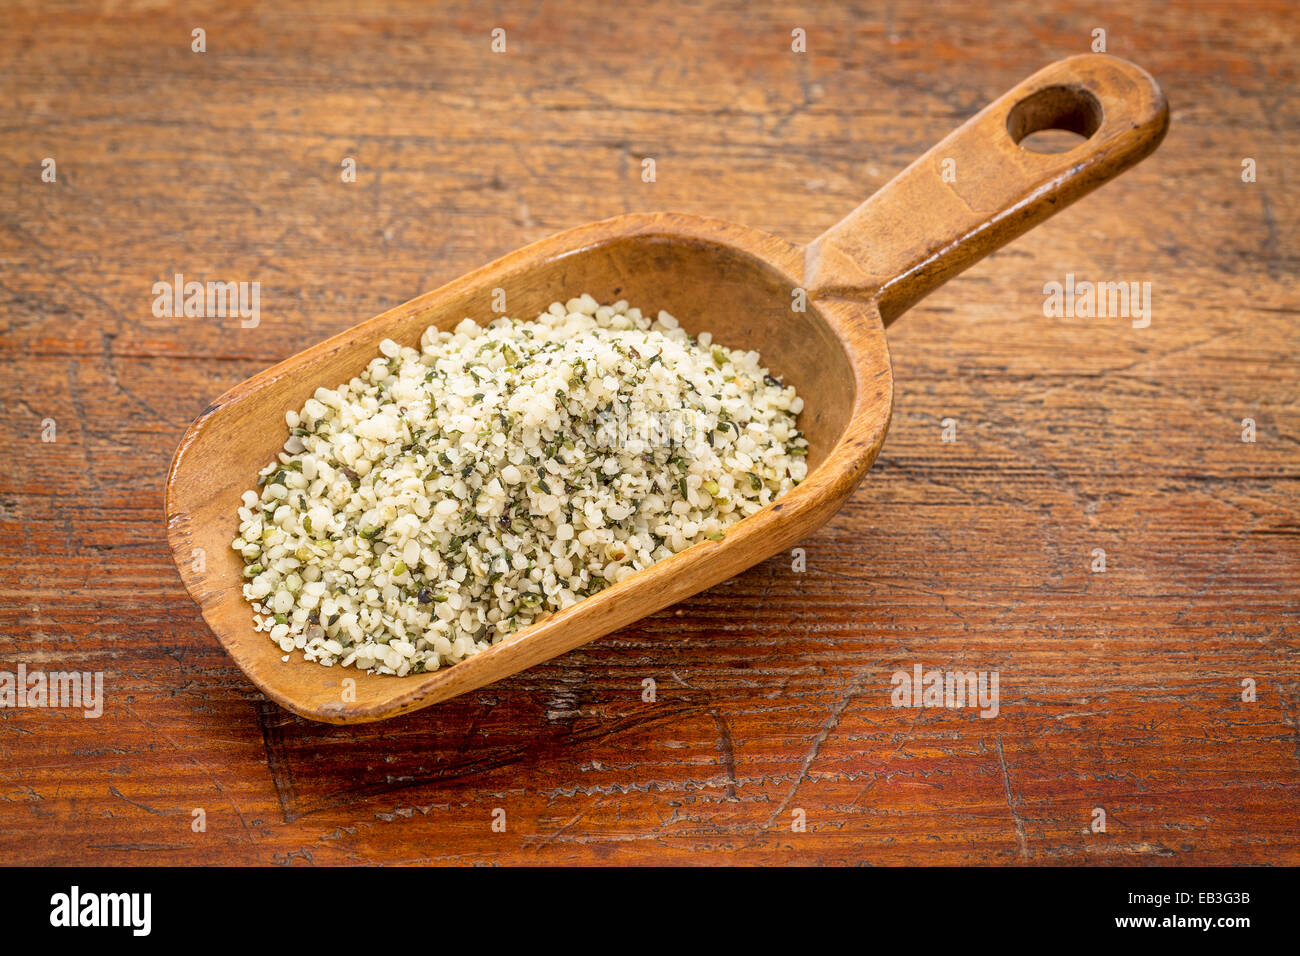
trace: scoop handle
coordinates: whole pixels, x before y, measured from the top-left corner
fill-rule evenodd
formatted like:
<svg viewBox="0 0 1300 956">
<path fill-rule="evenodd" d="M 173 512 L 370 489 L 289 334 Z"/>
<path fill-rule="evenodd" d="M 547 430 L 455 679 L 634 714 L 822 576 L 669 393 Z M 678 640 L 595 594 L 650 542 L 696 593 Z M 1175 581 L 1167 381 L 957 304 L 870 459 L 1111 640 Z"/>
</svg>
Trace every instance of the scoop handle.
<svg viewBox="0 0 1300 956">
<path fill-rule="evenodd" d="M 874 300 L 886 325 L 943 282 L 1149 155 L 1162 141 L 1168 126 L 1168 106 L 1162 90 L 1148 73 L 1123 59 L 1101 54 L 1086 54 L 1057 61 L 1029 77 L 946 137 L 843 219 L 806 247 L 804 290 L 811 296 Z M 1089 137 L 1064 153 L 1034 153 L 1017 145 L 1026 135 L 1042 129 L 1067 129 Z"/>
</svg>

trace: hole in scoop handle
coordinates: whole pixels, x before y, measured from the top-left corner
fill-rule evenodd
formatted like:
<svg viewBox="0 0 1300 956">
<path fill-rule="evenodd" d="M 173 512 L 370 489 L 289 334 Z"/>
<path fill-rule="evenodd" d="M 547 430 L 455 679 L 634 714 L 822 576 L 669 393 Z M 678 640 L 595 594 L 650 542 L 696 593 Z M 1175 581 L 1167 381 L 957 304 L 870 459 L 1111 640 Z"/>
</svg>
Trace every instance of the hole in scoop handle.
<svg viewBox="0 0 1300 956">
<path fill-rule="evenodd" d="M 1149 155 L 1160 143 L 1168 127 L 1168 106 L 1159 85 L 1144 70 L 1122 59 L 1099 53 L 1063 59 L 1037 72 L 965 123 L 807 247 L 804 286 L 810 296 L 875 299 L 886 325 L 941 283 Z M 1052 128 L 1067 129 L 1089 137 L 1066 152 L 1046 154 L 1023 149 L 1018 142 L 1035 131 Z"/>
</svg>

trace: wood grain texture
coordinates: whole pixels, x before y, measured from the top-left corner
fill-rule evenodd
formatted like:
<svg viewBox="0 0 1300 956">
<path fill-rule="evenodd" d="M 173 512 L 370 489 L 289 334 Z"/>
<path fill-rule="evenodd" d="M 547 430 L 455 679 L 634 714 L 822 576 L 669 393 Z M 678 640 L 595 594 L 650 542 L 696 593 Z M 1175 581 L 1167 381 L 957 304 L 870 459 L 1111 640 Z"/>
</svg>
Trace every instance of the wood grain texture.
<svg viewBox="0 0 1300 956">
<path fill-rule="evenodd" d="M 146 3 L 7 11 L 0 52 L 0 432 L 12 456 L 0 479 L 0 667 L 103 670 L 108 700 L 98 721 L 64 710 L 0 710 L 0 861 L 77 863 L 645 862 L 1297 864 L 1300 799 L 1300 561 L 1297 291 L 1297 28 L 1286 3 L 1212 3 L 853 5 L 666 4 L 609 15 L 609 5 L 552 3 L 484 13 L 477 5 L 319 4 L 298 11 L 235 3 L 211 14 Z M 810 241 L 982 105 L 1051 60 L 1088 50 L 1095 27 L 1107 30 L 1107 49 L 1150 70 L 1172 104 L 1170 134 L 1155 156 L 934 293 L 888 330 L 895 380 L 893 425 L 873 470 L 836 518 L 804 542 L 806 572 L 784 555 L 595 643 L 429 710 L 373 726 L 320 726 L 284 712 L 250 685 L 207 630 L 171 564 L 161 501 L 168 460 L 187 424 L 225 389 L 305 347 L 532 241 L 595 218 L 667 209 L 727 219 L 800 243 Z M 1001 713 L 890 707 L 890 673 L 916 665 L 1000 671 Z M 151 285 L 174 275 L 262 283 L 261 321 L 154 318 Z M 1065 278 L 1153 283 L 1153 320 L 1043 318 L 1043 284 Z M 357 158 L 358 182 L 340 182 L 342 157 Z M 58 183 L 41 183 L 42 158 L 57 159 Z M 507 53 L 490 52 L 494 26 L 507 29 Z M 190 52 L 192 28 L 207 30 L 207 53 Z M 790 52 L 792 28 L 807 30 L 807 53 Z M 1093 807 L 1107 810 L 1107 832 L 1091 833 Z M 1096 547 L 1107 551 L 1107 573 L 1088 571 Z M 641 181 L 642 158 L 656 158 L 656 182 Z M 1257 161 L 1258 182 L 1242 182 L 1242 159 Z M 957 442 L 940 441 L 942 419 L 955 419 Z M 1241 701 L 1242 679 L 1257 681 L 1258 701 Z M 1258 423 L 1256 442 L 1240 441 L 1245 417 Z M 53 417 L 58 440 L 41 442 L 42 420 Z M 207 832 L 191 831 L 193 809 L 206 810 Z M 491 831 L 493 808 L 506 810 L 506 832 Z"/>
</svg>

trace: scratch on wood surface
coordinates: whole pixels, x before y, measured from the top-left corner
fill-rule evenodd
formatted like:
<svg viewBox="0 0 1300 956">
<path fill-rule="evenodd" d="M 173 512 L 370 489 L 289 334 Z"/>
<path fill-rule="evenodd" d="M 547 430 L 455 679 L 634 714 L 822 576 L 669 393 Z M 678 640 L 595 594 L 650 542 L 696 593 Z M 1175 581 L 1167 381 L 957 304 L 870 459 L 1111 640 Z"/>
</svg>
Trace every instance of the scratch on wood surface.
<svg viewBox="0 0 1300 956">
<path fill-rule="evenodd" d="M 116 786 L 110 785 L 109 790 L 112 794 L 127 803 L 143 810 L 151 814 L 162 815 L 163 811 L 157 809 L 137 801 L 130 799 L 120 792 Z"/>
<path fill-rule="evenodd" d="M 294 780 L 288 757 L 284 750 L 283 723 L 288 718 L 286 713 L 269 700 L 262 699 L 256 702 L 256 713 L 262 736 L 268 771 L 278 799 L 282 816 L 286 823 L 294 822 L 298 818 Z"/>
<path fill-rule="evenodd" d="M 918 724 L 925 713 L 925 709 L 917 709 L 914 717 L 906 730 L 894 737 L 890 742 L 896 744 L 893 750 L 885 757 L 880 771 L 872 773 L 868 783 L 854 797 L 850 805 L 856 806 L 859 800 L 874 788 L 881 778 L 888 777 L 884 767 L 905 748 L 915 732 Z"/>
<path fill-rule="evenodd" d="M 852 700 L 861 690 L 869 674 L 878 669 L 873 665 L 862 669 L 854 679 L 848 691 L 831 709 L 821 728 L 810 743 L 798 772 L 786 795 L 767 820 L 764 829 L 770 829 L 778 818 L 791 803 L 817 757 L 821 747 L 825 741 L 838 725 L 842 715 Z"/>
<path fill-rule="evenodd" d="M 737 801 L 737 785 L 734 746 L 729 725 L 725 717 L 715 708 L 710 708 L 708 712 L 712 717 L 718 732 L 718 739 L 717 746 L 727 778 L 726 798 L 730 801 Z"/>
<path fill-rule="evenodd" d="M 1020 800 L 1013 796 L 1009 771 L 1005 757 L 1001 735 L 997 735 L 995 739 L 1006 803 L 1011 814 L 1021 860 L 1027 860 L 1030 856 L 1024 824 L 1015 806 Z"/>
<path fill-rule="evenodd" d="M 227 789 L 205 763 L 191 753 L 178 745 L 172 737 L 159 729 L 132 708 L 129 703 L 124 703 L 123 709 L 146 726 L 154 736 L 162 739 L 175 751 L 183 756 L 187 762 L 199 771 L 213 788 L 224 797 L 239 821 L 243 832 L 244 839 L 254 843 L 254 835 L 242 810 Z"/>
<path fill-rule="evenodd" d="M 525 844 L 532 842 L 539 849 L 548 846 L 568 831 L 587 815 L 587 811 L 581 811 L 575 815 L 559 827 L 549 833 L 539 842 L 526 839 Z M 595 807 L 600 805 L 598 801 Z"/>
</svg>

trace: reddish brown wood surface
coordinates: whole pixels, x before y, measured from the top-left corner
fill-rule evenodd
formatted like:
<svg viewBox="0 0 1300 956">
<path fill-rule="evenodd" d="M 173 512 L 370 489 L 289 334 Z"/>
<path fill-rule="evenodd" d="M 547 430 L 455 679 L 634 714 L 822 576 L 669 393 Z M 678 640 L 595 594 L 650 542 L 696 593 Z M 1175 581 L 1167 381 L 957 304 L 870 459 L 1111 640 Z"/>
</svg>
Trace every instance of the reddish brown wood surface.
<svg viewBox="0 0 1300 956">
<path fill-rule="evenodd" d="M 608 4 L 545 4 L 486 12 L 473 5 L 226 5 L 215 13 L 127 3 L 47 12 L 7 9 L 0 37 L 0 432 L 10 457 L 0 483 L 0 669 L 102 670 L 107 701 L 99 720 L 59 709 L 0 710 L 0 862 L 309 864 L 383 862 L 1300 863 L 1300 567 L 1296 131 L 1296 23 L 1287 3 L 853 5 L 662 4 L 612 13 Z M 171 564 L 161 491 L 171 453 L 189 421 L 232 384 L 305 347 L 536 238 L 618 213 L 669 209 L 729 219 L 807 243 L 981 106 L 1051 60 L 1088 50 L 1099 27 L 1110 51 L 1150 70 L 1171 101 L 1171 131 L 1155 156 L 940 289 L 890 328 L 896 412 L 878 463 L 838 517 L 804 542 L 806 572 L 783 556 L 578 651 L 426 711 L 381 724 L 340 727 L 305 722 L 261 698 L 208 633 Z M 890 707 L 890 673 L 916 665 L 999 671 L 1001 713 Z M 154 318 L 151 285 L 174 275 L 261 283 L 261 321 Z M 1043 285 L 1066 277 L 1152 283 L 1153 320 L 1043 317 Z M 1108 571 L 1091 574 L 1092 549 L 1105 548 Z M 340 161 L 356 158 L 357 182 L 341 182 Z M 57 160 L 57 183 L 41 182 L 43 158 Z M 491 52 L 492 28 L 506 29 L 507 52 Z M 791 52 L 792 29 L 807 31 L 807 53 Z M 207 53 L 191 52 L 193 28 L 206 29 Z M 1257 422 L 1257 441 L 1241 441 L 1243 418 Z"/>
</svg>

